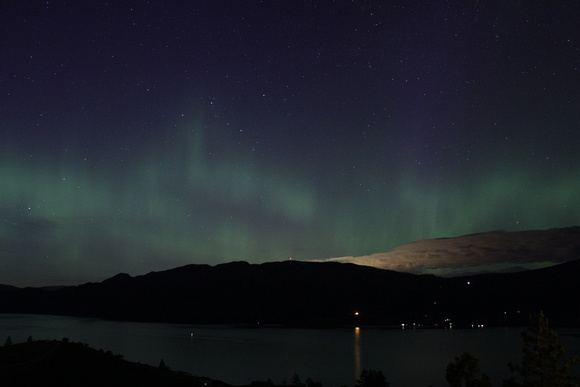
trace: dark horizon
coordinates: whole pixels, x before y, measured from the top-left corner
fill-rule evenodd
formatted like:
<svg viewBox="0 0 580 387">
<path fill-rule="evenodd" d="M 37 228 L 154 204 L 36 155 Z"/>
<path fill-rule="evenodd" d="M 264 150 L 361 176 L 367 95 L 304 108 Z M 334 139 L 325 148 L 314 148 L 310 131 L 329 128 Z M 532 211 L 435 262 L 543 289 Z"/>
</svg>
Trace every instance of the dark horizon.
<svg viewBox="0 0 580 387">
<path fill-rule="evenodd" d="M 54 290 L 66 286 L 75 286 L 91 283 L 98 283 L 119 277 L 141 277 L 150 273 L 176 270 L 186 266 L 197 265 L 213 267 L 238 263 L 259 264 L 269 264 L 287 261 L 322 263 L 345 263 L 408 274 L 430 274 L 444 278 L 467 277 L 475 275 L 493 273 L 513 273 L 550 267 L 577 260 L 580 252 L 580 226 L 573 227 L 512 232 L 498 231 L 472 234 L 451 238 L 440 238 L 418 241 L 398 247 L 391 251 L 356 257 L 342 257 L 318 260 L 301 260 L 291 259 L 280 261 L 270 261 L 254 263 L 242 260 L 236 260 L 211 264 L 203 263 L 190 263 L 143 272 L 119 272 L 107 277 L 89 279 L 74 281 L 56 281 L 50 284 L 31 286 L 19 286 L 13 283 L 0 283 L 2 285 L 20 288 L 28 287 Z"/>
<path fill-rule="evenodd" d="M 253 328 L 268 326 L 331 328 L 349 326 L 400 327 L 407 324 L 436 329 L 449 328 L 527 326 L 530 316 L 544 312 L 555 326 L 580 327 L 580 312 L 576 306 L 580 300 L 580 284 L 577 280 L 580 269 L 580 258 L 554 266 L 514 273 L 492 273 L 449 278 L 398 272 L 345 263 L 288 261 L 253 264 L 241 261 L 213 266 L 195 264 L 134 277 L 122 273 L 102 282 L 48 290 L 33 288 L 22 289 L 0 288 L 0 313 L 39 314 L 86 317 L 122 321 L 189 324 L 232 325 Z"/>
</svg>

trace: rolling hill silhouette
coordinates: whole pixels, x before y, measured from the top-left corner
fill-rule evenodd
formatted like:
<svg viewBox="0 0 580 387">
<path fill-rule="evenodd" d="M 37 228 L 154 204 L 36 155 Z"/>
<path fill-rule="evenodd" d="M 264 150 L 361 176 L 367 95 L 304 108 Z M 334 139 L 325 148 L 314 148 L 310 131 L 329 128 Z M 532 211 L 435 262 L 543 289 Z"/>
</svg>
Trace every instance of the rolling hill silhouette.
<svg viewBox="0 0 580 387">
<path fill-rule="evenodd" d="M 203 265 L 189 265 L 169 270 L 133 277 L 126 274 L 119 274 L 100 283 L 90 283 L 48 291 L 38 288 L 0 288 L 0 313 L 37 313 L 94 317 L 119 320 L 205 324 L 243 324 L 253 326 L 276 324 L 295 326 L 379 325 L 421 324 L 427 326 L 445 326 L 452 322 L 454 327 L 476 324 L 499 325 L 526 325 L 530 314 L 543 310 L 555 325 L 580 325 L 580 259 L 546 268 L 514 273 L 486 274 L 450 278 L 404 273 L 345 263 L 288 261 L 257 264 L 234 262 L 215 266 Z"/>
</svg>

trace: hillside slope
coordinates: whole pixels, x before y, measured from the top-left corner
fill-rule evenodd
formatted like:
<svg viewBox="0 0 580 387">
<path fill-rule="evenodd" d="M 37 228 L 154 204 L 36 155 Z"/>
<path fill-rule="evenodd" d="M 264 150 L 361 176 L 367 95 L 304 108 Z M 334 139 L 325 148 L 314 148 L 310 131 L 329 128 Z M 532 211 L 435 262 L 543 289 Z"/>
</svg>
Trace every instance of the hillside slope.
<svg viewBox="0 0 580 387">
<path fill-rule="evenodd" d="M 0 347 L 0 380 L 2 386 L 64 386 L 121 386 L 125 387 L 136 386 L 162 387 L 169 386 L 204 386 L 208 383 L 216 387 L 227 387 L 225 383 L 170 370 L 166 367 L 155 367 L 123 360 L 122 356 L 94 349 L 80 343 L 71 343 L 64 339 L 60 341 L 33 341 Z"/>
</svg>

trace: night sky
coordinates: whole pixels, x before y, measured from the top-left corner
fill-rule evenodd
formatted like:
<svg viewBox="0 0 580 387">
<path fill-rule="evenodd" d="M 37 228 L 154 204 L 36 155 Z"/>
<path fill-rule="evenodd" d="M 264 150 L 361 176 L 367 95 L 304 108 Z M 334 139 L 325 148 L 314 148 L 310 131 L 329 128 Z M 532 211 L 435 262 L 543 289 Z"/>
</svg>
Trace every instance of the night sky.
<svg viewBox="0 0 580 387">
<path fill-rule="evenodd" d="M 104 279 L 121 272 L 137 275 L 187 264 L 216 264 L 240 259 L 255 263 L 293 258 L 301 260 L 363 255 L 387 251 L 402 244 L 426 238 L 449 237 L 494 230 L 532 230 L 580 224 L 580 2 L 576 1 L 117 1 L 24 1 L 0 1 L 0 283 L 22 286 L 67 285 Z"/>
</svg>

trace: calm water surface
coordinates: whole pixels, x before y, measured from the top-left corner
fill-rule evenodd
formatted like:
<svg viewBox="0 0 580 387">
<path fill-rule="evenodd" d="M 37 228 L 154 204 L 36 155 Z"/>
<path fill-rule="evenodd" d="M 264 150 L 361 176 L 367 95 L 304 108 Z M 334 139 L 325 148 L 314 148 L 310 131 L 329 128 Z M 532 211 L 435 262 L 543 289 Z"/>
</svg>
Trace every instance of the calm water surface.
<svg viewBox="0 0 580 387">
<path fill-rule="evenodd" d="M 30 335 L 35 339 L 60 339 L 67 336 L 71 341 L 88 343 L 91 347 L 123 355 L 127 360 L 156 365 L 163 359 L 170 368 L 222 380 L 233 385 L 248 384 L 252 381 L 272 379 L 275 383 L 290 382 L 294 373 L 298 373 L 303 381 L 308 377 L 321 382 L 326 387 L 352 386 L 362 370 L 371 368 L 382 371 L 392 386 L 447 386 L 444 376 L 446 365 L 465 350 L 472 352 L 480 361 L 480 368 L 490 376 L 494 385 L 501 385 L 501 381 L 510 375 L 507 366 L 508 361 L 520 362 L 522 349 L 521 328 L 499 328 L 467 330 L 409 330 L 364 328 L 324 329 L 241 328 L 171 324 L 120 322 L 97 319 L 41 315 L 0 314 L 0 341 L 9 335 L 15 343 L 25 341 Z M 580 354 L 580 330 L 562 330 L 559 337 L 570 355 Z"/>
</svg>

